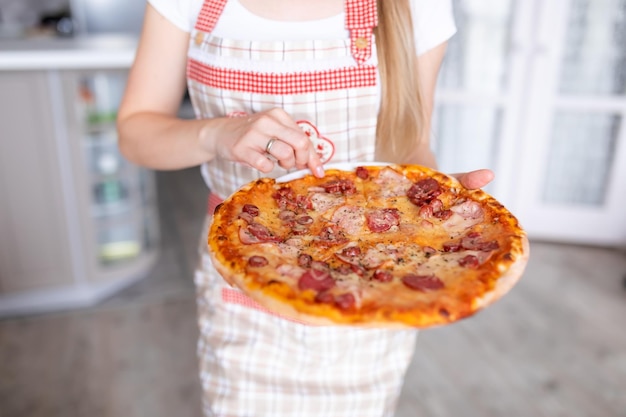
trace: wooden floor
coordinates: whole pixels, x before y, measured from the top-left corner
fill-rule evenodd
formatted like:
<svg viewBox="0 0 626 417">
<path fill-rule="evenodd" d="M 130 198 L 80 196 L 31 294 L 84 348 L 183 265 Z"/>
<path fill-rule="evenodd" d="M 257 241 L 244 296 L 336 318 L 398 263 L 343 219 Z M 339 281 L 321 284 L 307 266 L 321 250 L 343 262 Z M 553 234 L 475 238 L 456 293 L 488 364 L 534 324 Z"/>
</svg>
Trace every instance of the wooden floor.
<svg viewBox="0 0 626 417">
<path fill-rule="evenodd" d="M 480 314 L 455 325 L 421 332 L 398 407 L 397 417 L 427 416 L 432 417 L 626 417 L 626 292 L 622 282 L 626 269 L 626 257 L 619 251 L 531 242 L 531 260 L 524 278 L 507 297 Z M 206 193 L 196 170 L 159 174 L 164 247 L 157 268 L 141 282 L 93 308 L 36 316 L 0 320 L 0 417 L 200 417 L 200 392 L 196 374 L 195 341 L 197 336 L 192 271 Z"/>
</svg>

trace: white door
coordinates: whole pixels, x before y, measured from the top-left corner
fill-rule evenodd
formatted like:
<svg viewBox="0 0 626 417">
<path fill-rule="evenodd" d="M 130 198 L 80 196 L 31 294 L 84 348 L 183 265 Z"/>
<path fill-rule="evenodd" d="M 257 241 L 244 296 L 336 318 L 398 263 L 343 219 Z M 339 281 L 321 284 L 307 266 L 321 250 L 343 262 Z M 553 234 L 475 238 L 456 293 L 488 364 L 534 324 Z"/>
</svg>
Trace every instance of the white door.
<svg viewBox="0 0 626 417">
<path fill-rule="evenodd" d="M 459 33 L 451 40 L 441 76 L 434 122 L 434 146 L 442 171 L 455 172 L 485 167 L 493 169 L 498 177 L 487 190 L 514 212 L 528 231 L 531 238 L 608 245 L 626 244 L 626 20 L 626 0 L 456 0 L 455 11 Z"/>
<path fill-rule="evenodd" d="M 532 4 L 526 0 L 454 0 L 454 9 L 458 32 L 450 41 L 440 76 L 436 100 L 437 105 L 433 119 L 433 145 L 441 170 L 448 173 L 468 171 L 479 168 L 491 168 L 497 173 L 496 179 L 486 190 L 508 206 L 513 202 L 510 186 L 516 175 L 515 167 L 511 163 L 517 152 L 517 134 L 523 109 L 523 99 L 528 62 L 532 45 L 531 33 Z"/>
<path fill-rule="evenodd" d="M 552 239 L 604 245 L 621 245 L 626 243 L 626 0 L 552 0 L 540 3 L 536 43 L 529 81 L 530 91 L 522 138 L 521 171 L 517 185 L 519 192 L 515 205 L 529 233 L 537 238 Z"/>
</svg>

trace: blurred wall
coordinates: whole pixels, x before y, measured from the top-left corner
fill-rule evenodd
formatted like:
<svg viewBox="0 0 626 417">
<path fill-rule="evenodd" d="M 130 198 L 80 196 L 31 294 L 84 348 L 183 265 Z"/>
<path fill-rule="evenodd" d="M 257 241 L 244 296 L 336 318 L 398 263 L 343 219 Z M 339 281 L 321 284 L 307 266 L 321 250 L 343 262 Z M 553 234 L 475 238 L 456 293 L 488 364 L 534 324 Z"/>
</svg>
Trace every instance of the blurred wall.
<svg viewBox="0 0 626 417">
<path fill-rule="evenodd" d="M 21 26 L 30 27 L 37 25 L 40 15 L 46 13 L 55 12 L 69 7 L 69 0 L 0 0 L 0 23 L 20 24 Z"/>
</svg>

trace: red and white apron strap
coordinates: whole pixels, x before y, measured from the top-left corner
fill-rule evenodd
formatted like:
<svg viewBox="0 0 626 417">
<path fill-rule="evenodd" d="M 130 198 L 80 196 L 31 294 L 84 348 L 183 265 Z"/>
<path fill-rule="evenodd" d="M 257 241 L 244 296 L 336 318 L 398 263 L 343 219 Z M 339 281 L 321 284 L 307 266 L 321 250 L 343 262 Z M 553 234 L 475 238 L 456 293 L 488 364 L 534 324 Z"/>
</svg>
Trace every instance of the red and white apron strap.
<svg viewBox="0 0 626 417">
<path fill-rule="evenodd" d="M 228 0 L 207 0 L 204 1 L 198 18 L 196 22 L 195 29 L 203 32 L 210 33 L 214 28 Z"/>
<path fill-rule="evenodd" d="M 376 0 L 346 0 L 346 29 L 350 31 L 351 45 L 351 52 L 356 61 L 361 65 L 370 58 L 372 54 L 373 30 L 378 25 L 378 18 Z"/>
</svg>

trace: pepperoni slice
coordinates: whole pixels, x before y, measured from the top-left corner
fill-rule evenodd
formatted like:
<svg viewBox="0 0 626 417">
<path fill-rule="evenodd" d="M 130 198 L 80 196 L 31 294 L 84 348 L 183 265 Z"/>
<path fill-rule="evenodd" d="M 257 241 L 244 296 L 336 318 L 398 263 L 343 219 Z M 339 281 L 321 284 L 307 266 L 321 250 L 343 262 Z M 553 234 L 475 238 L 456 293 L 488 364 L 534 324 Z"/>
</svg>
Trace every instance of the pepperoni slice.
<svg viewBox="0 0 626 417">
<path fill-rule="evenodd" d="M 295 219 L 298 224 L 303 225 L 309 225 L 313 223 L 315 221 L 314 220 L 311 216 L 305 215 L 301 215 Z"/>
<path fill-rule="evenodd" d="M 333 269 L 338 273 L 342 275 L 347 275 L 351 273 L 352 273 L 352 271 L 351 267 L 347 264 L 342 264 L 337 267 L 337 268 Z"/>
<path fill-rule="evenodd" d="M 296 198 L 296 204 L 297 208 L 304 210 L 309 210 L 313 209 L 313 203 L 310 197 L 308 196 L 302 195 L 298 195 Z"/>
<path fill-rule="evenodd" d="M 398 226 L 400 221 L 400 213 L 398 209 L 394 208 L 382 208 L 380 209 L 373 210 L 366 213 L 366 217 L 368 228 L 373 232 L 379 233 L 384 232 L 390 230 L 394 226 Z"/>
<path fill-rule="evenodd" d="M 411 289 L 419 291 L 426 292 L 438 290 L 444 288 L 444 284 L 439 278 L 434 275 L 426 275 L 408 274 L 403 277 L 402 281 L 404 285 Z"/>
<path fill-rule="evenodd" d="M 248 245 L 253 244 L 260 243 L 261 241 L 255 236 L 251 233 L 249 232 L 247 228 L 241 227 L 239 230 L 239 238 L 242 244 Z"/>
<path fill-rule="evenodd" d="M 447 209 L 446 210 L 442 210 L 434 213 L 434 217 L 438 218 L 442 220 L 446 220 L 450 218 L 453 214 L 453 213 L 451 210 Z"/>
<path fill-rule="evenodd" d="M 310 266 L 312 269 L 324 271 L 328 271 L 330 267 L 328 263 L 326 262 L 321 261 L 313 260 Z"/>
<path fill-rule="evenodd" d="M 260 214 L 260 210 L 259 209 L 256 205 L 250 204 L 245 204 L 242 208 L 242 212 L 251 215 L 252 217 L 256 217 Z"/>
<path fill-rule="evenodd" d="M 340 260 L 348 264 L 358 264 L 360 260 L 358 256 L 362 253 L 358 246 L 351 246 L 345 248 L 339 252 L 336 252 L 334 255 Z"/>
<path fill-rule="evenodd" d="M 323 227 L 318 237 L 318 242 L 324 245 L 330 246 L 334 245 L 343 244 L 349 241 L 348 240 L 343 232 L 339 229 L 338 225 L 330 224 Z"/>
<path fill-rule="evenodd" d="M 286 199 L 291 200 L 295 199 L 295 194 L 294 190 L 289 187 L 283 186 L 274 192 L 272 196 L 275 200 Z"/>
<path fill-rule="evenodd" d="M 466 237 L 462 238 L 460 242 L 460 246 L 464 249 L 471 250 L 475 250 L 487 252 L 498 249 L 499 245 L 496 240 L 486 241 L 482 240 L 479 233 L 469 233 Z"/>
<path fill-rule="evenodd" d="M 480 264 L 478 257 L 474 255 L 466 255 L 465 257 L 461 258 L 458 262 L 460 266 L 470 268 L 477 268 Z"/>
<path fill-rule="evenodd" d="M 348 310 L 354 307 L 356 303 L 356 300 L 353 294 L 349 293 L 344 293 L 346 294 L 341 294 L 336 297 L 335 300 L 335 304 L 339 309 L 344 310 Z"/>
<path fill-rule="evenodd" d="M 360 178 L 365 180 L 365 179 L 369 178 L 369 172 L 365 167 L 361 166 L 360 166 L 356 168 L 355 172 L 356 176 Z"/>
<path fill-rule="evenodd" d="M 361 250 L 360 247 L 356 246 L 350 246 L 345 248 L 341 251 L 342 256 L 343 255 L 349 257 L 353 257 L 357 256 L 361 254 Z"/>
<path fill-rule="evenodd" d="M 346 179 L 335 179 L 337 180 L 332 180 L 326 183 L 321 185 L 327 193 L 336 194 L 354 194 L 356 191 L 356 187 L 353 181 Z"/>
<path fill-rule="evenodd" d="M 250 223 L 254 222 L 254 217 L 250 214 L 245 212 L 241 212 L 238 216 L 240 218 L 244 220 L 248 223 Z"/>
<path fill-rule="evenodd" d="M 442 193 L 441 188 L 439 184 L 435 179 L 431 178 L 426 178 L 414 183 L 411 187 L 407 192 L 407 196 L 411 202 L 416 205 L 421 206 L 428 203 Z"/>
<path fill-rule="evenodd" d="M 330 293 L 326 291 L 317 294 L 315 298 L 315 302 L 319 303 L 328 304 L 334 304 L 335 300 L 335 297 Z"/>
<path fill-rule="evenodd" d="M 390 271 L 384 270 L 376 270 L 373 275 L 373 279 L 374 279 L 380 282 L 388 282 L 392 281 L 393 277 L 393 276 Z"/>
<path fill-rule="evenodd" d="M 363 277 L 364 276 L 366 271 L 365 268 L 359 265 L 355 264 L 350 264 L 349 266 L 353 272 L 361 277 Z"/>
<path fill-rule="evenodd" d="M 256 255 L 252 256 L 248 259 L 248 264 L 252 267 L 262 267 L 268 265 L 268 261 L 265 257 Z"/>
<path fill-rule="evenodd" d="M 321 270 L 315 269 L 310 269 L 305 272 L 301 276 L 298 281 L 298 286 L 300 290 L 304 290 L 311 289 L 320 292 L 328 290 L 335 286 L 335 280 L 333 279 L 328 271 Z"/>
<path fill-rule="evenodd" d="M 291 222 L 295 221 L 296 217 L 296 213 L 294 211 L 288 210 L 281 210 L 278 215 L 278 217 L 281 221 L 286 222 Z"/>
<path fill-rule="evenodd" d="M 311 266 L 312 258 L 310 255 L 306 254 L 300 254 L 298 257 L 298 265 L 301 267 L 307 268 Z"/>
<path fill-rule="evenodd" d="M 288 187 L 282 187 L 274 192 L 272 196 L 278 205 L 282 210 L 289 208 L 296 208 L 296 196 L 294 190 Z"/>
<path fill-rule="evenodd" d="M 260 241 L 265 242 L 280 242 L 282 239 L 272 234 L 268 228 L 258 223 L 252 223 L 247 226 L 246 230 Z"/>
<path fill-rule="evenodd" d="M 307 226 L 299 224 L 296 224 L 292 226 L 291 230 L 294 235 L 300 236 L 305 235 L 309 233 L 309 229 Z"/>
<path fill-rule="evenodd" d="M 460 243 L 452 242 L 447 242 L 442 245 L 443 252 L 459 252 L 462 248 L 462 247 Z"/>
</svg>

